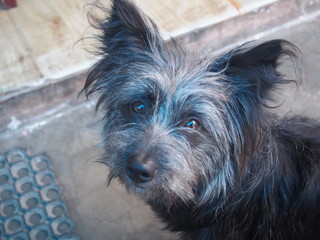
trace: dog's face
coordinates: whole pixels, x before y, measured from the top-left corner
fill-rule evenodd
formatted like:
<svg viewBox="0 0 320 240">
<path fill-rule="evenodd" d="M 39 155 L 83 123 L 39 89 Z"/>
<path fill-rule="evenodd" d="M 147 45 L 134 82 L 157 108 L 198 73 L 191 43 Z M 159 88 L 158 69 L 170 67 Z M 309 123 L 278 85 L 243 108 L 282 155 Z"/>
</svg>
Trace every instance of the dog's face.
<svg viewBox="0 0 320 240">
<path fill-rule="evenodd" d="M 246 156 L 252 153 L 248 150 L 254 146 L 262 115 L 262 106 L 269 97 L 269 91 L 276 84 L 287 82 L 275 71 L 278 58 L 282 55 L 295 56 L 293 46 L 284 41 L 275 40 L 250 48 L 238 48 L 217 58 L 205 58 L 188 53 L 173 40 L 165 42 L 161 37 L 154 23 L 140 13 L 132 3 L 124 0 L 114 0 L 109 16 L 104 20 L 97 23 L 102 32 L 100 38 L 102 59 L 91 69 L 84 89 L 88 95 L 94 92 L 99 93 L 98 106 L 104 112 L 103 123 L 104 162 L 110 169 L 109 181 L 117 177 L 129 190 L 137 193 L 147 201 L 160 201 L 170 205 L 177 201 L 186 202 L 208 202 L 225 196 L 228 190 L 236 184 L 246 164 Z"/>
</svg>

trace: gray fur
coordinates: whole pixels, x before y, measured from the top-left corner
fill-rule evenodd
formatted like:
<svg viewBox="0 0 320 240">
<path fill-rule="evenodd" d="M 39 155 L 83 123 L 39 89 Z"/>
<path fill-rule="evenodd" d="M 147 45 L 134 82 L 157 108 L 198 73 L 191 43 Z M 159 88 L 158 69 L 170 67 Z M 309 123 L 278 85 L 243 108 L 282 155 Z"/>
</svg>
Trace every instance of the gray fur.
<svg viewBox="0 0 320 240">
<path fill-rule="evenodd" d="M 282 119 L 272 114 L 269 106 L 273 100 L 272 93 L 278 86 L 292 82 L 278 72 L 279 65 L 285 58 L 299 64 L 299 50 L 292 44 L 284 40 L 274 40 L 259 44 L 252 43 L 241 46 L 218 57 L 203 57 L 185 50 L 175 40 L 163 41 L 154 22 L 138 11 L 132 2 L 124 0 L 114 0 L 107 18 L 98 20 L 91 16 L 91 20 L 101 32 L 99 53 L 101 58 L 89 73 L 84 89 L 88 96 L 94 93 L 98 95 L 97 109 L 103 112 L 103 128 L 102 135 L 105 152 L 101 161 L 110 168 L 109 181 L 117 179 L 151 206 L 154 210 L 168 225 L 168 229 L 182 232 L 185 239 L 299 239 L 320 237 L 319 229 L 315 224 L 320 218 L 320 189 L 318 185 L 320 178 L 320 129 L 318 123 L 301 117 Z M 143 168 L 147 166 L 150 171 L 138 180 L 132 177 L 131 161 Z M 133 108 L 136 102 L 143 105 L 143 111 L 139 112 Z M 187 124 L 193 120 L 200 125 L 194 128 Z"/>
</svg>

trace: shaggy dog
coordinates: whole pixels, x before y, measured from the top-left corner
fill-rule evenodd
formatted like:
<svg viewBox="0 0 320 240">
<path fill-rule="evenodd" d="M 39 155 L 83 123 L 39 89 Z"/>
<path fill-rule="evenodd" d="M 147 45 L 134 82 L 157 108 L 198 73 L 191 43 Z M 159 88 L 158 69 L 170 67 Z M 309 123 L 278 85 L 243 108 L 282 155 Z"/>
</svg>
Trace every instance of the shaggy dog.
<svg viewBox="0 0 320 240">
<path fill-rule="evenodd" d="M 98 19 L 91 15 L 90 19 L 93 26 L 100 30 L 100 59 L 88 74 L 84 90 L 88 96 L 94 93 L 98 94 L 97 109 L 102 112 L 104 155 L 101 161 L 110 168 L 109 182 L 116 177 L 131 192 L 135 193 L 151 206 L 154 211 L 166 224 L 168 229 L 180 232 L 183 239 L 251 239 L 320 239 L 320 124 L 314 121 L 300 116 L 282 118 L 271 112 L 272 94 L 278 86 L 291 82 L 278 72 L 279 65 L 285 58 L 298 63 L 298 49 L 286 40 L 273 40 L 258 44 L 254 43 L 245 44 L 217 57 L 202 57 L 194 53 L 189 53 L 174 40 L 164 41 L 160 35 L 157 26 L 128 0 L 113 0 L 109 9 L 99 7 L 107 13 L 107 17 Z"/>
</svg>

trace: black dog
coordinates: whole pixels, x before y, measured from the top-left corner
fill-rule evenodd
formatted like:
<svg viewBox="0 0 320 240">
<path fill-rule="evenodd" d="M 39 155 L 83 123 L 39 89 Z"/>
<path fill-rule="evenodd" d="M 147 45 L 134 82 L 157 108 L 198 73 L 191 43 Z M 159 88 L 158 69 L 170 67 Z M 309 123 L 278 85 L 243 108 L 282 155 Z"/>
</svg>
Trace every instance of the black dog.
<svg viewBox="0 0 320 240">
<path fill-rule="evenodd" d="M 277 71 L 280 62 L 286 58 L 298 62 L 298 51 L 294 45 L 284 40 L 273 40 L 258 45 L 246 44 L 216 58 L 204 57 L 189 53 L 173 40 L 165 41 L 161 38 L 156 25 L 139 11 L 132 2 L 124 0 L 113 0 L 110 11 L 99 6 L 109 14 L 105 19 L 90 18 L 93 25 L 102 31 L 99 37 L 101 59 L 90 71 L 84 89 L 87 95 L 97 92 L 99 96 L 97 107 L 104 111 L 103 124 L 103 135 L 105 154 L 102 161 L 110 168 L 109 182 L 117 177 L 129 190 L 136 193 L 149 204 L 170 230 L 179 231 L 184 239 L 320 239 L 320 124 L 302 117 L 281 118 L 271 113 L 272 93 L 277 86 L 291 82 Z"/>
</svg>

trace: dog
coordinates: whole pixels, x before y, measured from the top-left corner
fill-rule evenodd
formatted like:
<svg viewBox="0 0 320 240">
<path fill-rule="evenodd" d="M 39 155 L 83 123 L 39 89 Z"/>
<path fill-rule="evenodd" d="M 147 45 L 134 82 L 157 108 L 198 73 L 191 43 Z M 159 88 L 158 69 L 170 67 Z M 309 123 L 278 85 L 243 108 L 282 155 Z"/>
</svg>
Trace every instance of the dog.
<svg viewBox="0 0 320 240">
<path fill-rule="evenodd" d="M 112 0 L 110 8 L 98 7 L 107 13 L 105 19 L 89 15 L 92 25 L 100 31 L 98 52 L 100 59 L 89 71 L 83 91 L 88 96 L 97 95 L 97 110 L 102 113 L 102 133 L 104 153 L 100 161 L 109 167 L 110 172 L 108 180 L 117 179 L 130 191 L 140 196 L 166 225 L 167 229 L 180 233 L 182 239 L 240 239 L 300 239 L 320 239 L 320 123 L 302 116 L 280 117 L 273 112 L 274 93 L 280 86 L 293 82 L 278 71 L 279 67 L 285 59 L 299 65 L 300 53 L 296 46 L 286 40 L 276 39 L 260 43 L 252 42 L 239 46 L 224 54 L 214 57 L 189 52 L 173 39 L 165 41 L 161 36 L 155 23 L 145 15 L 130 0 Z"/>
</svg>

